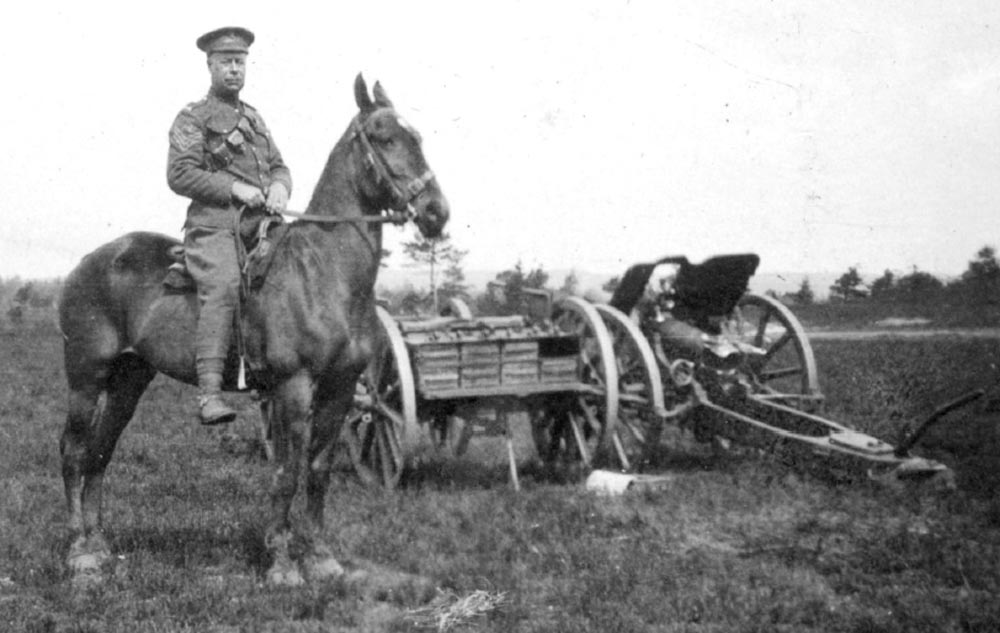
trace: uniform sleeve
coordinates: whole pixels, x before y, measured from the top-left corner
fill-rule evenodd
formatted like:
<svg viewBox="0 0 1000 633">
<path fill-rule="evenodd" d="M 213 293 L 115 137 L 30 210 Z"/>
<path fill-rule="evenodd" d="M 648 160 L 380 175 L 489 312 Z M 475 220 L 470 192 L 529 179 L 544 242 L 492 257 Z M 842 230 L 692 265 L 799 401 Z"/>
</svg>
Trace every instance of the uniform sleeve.
<svg viewBox="0 0 1000 633">
<path fill-rule="evenodd" d="M 270 174 L 272 182 L 281 182 L 290 196 L 292 191 L 292 183 L 290 171 L 283 161 L 280 152 L 272 139 L 270 146 L 271 150 L 269 158 L 269 163 L 271 167 Z"/>
<path fill-rule="evenodd" d="M 207 203 L 219 205 L 228 205 L 231 201 L 231 189 L 236 177 L 223 171 L 213 172 L 205 169 L 205 135 L 203 126 L 193 111 L 186 109 L 178 114 L 170 130 L 167 175 L 168 184 L 172 191 L 182 196 Z"/>
<path fill-rule="evenodd" d="M 271 182 L 279 182 L 283 184 L 290 196 L 292 192 L 292 183 L 290 171 L 285 163 L 269 129 L 258 112 L 254 111 L 254 116 L 258 124 L 261 128 L 267 139 L 267 162 L 269 169 L 269 175 Z"/>
</svg>

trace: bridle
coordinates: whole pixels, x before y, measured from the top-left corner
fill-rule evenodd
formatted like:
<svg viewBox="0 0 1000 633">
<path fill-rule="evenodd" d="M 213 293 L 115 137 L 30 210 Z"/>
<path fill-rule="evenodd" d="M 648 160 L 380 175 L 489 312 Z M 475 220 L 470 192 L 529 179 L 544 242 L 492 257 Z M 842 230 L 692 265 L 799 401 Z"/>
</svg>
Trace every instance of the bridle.
<svg viewBox="0 0 1000 633">
<path fill-rule="evenodd" d="M 397 183 L 400 177 L 392 172 L 383 154 L 373 146 L 365 130 L 359 114 L 352 121 L 352 135 L 351 140 L 357 140 L 364 151 L 364 163 L 374 172 L 376 185 L 385 183 L 391 191 L 393 202 L 392 210 L 397 212 L 408 211 L 413 212 L 412 201 L 421 194 L 435 177 L 434 173 L 429 168 L 420 176 L 412 179 L 401 186 Z"/>
<path fill-rule="evenodd" d="M 364 129 L 360 113 L 352 119 L 350 141 L 357 141 L 363 152 L 363 164 L 373 173 L 376 186 L 385 184 L 389 189 L 392 201 L 390 208 L 377 215 L 354 217 L 341 217 L 302 213 L 286 210 L 282 214 L 309 221 L 324 223 L 390 223 L 401 225 L 417 217 L 412 202 L 423 193 L 435 176 L 432 170 L 428 168 L 423 174 L 399 185 L 400 177 L 391 170 L 383 154 L 374 147 Z"/>
</svg>

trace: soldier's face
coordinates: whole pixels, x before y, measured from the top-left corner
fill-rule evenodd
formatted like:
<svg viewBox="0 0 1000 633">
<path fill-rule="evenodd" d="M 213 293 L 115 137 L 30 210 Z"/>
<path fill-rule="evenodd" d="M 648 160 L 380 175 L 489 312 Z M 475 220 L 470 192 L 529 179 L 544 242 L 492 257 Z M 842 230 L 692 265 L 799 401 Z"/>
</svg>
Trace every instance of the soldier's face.
<svg viewBox="0 0 1000 633">
<path fill-rule="evenodd" d="M 235 52 L 211 53 L 208 59 L 208 66 L 210 71 L 212 90 L 215 94 L 226 95 L 237 95 L 244 85 L 246 72 L 246 54 Z"/>
</svg>

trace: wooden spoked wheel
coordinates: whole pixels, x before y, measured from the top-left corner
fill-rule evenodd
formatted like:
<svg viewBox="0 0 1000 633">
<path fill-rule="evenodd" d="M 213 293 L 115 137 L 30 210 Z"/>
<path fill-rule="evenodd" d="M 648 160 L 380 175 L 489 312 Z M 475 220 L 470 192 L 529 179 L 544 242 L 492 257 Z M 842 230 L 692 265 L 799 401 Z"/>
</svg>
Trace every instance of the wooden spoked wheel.
<svg viewBox="0 0 1000 633">
<path fill-rule="evenodd" d="M 653 350 L 635 322 L 616 308 L 605 304 L 596 304 L 596 308 L 611 336 L 618 378 L 619 391 L 618 424 L 616 431 L 616 450 L 624 452 L 624 461 L 643 459 L 645 453 L 657 443 L 665 415 L 664 396 L 660 370 Z M 637 465 L 625 463 L 625 467 Z"/>
<path fill-rule="evenodd" d="M 358 381 L 354 405 L 347 416 L 344 435 L 355 470 L 364 483 L 392 488 L 398 484 L 413 446 L 417 445 L 420 432 L 417 416 L 414 378 L 405 342 L 392 316 L 380 306 L 376 308 L 379 326 L 376 333 L 375 351 L 368 366 Z"/>
<path fill-rule="evenodd" d="M 462 319 L 472 319 L 473 317 L 471 310 L 465 301 L 458 297 L 451 297 L 440 311 L 441 316 L 450 316 Z"/>
<path fill-rule="evenodd" d="M 611 336 L 594 306 L 576 297 L 570 297 L 559 303 L 553 313 L 553 324 L 559 331 L 576 335 L 579 343 L 578 366 L 578 379 L 582 388 L 577 392 L 555 394 L 548 397 L 532 421 L 533 436 L 540 458 L 547 463 L 564 462 L 579 462 L 589 468 L 613 454 L 619 406 L 619 384 L 614 357 L 614 348 Z"/>
<path fill-rule="evenodd" d="M 767 296 L 748 293 L 741 298 L 729 324 L 729 333 L 740 341 L 757 349 L 744 354 L 744 371 L 752 381 L 756 396 L 809 411 L 815 411 L 822 405 L 822 399 L 814 354 L 803 328 L 798 320 L 786 306 L 777 300 Z"/>
</svg>

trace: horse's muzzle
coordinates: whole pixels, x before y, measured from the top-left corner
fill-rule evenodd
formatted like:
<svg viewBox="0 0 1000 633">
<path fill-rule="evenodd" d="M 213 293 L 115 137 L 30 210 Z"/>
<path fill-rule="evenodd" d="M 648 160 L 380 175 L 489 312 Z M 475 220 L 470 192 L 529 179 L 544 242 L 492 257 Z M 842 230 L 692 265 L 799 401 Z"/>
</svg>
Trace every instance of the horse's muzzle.
<svg viewBox="0 0 1000 633">
<path fill-rule="evenodd" d="M 425 204 L 415 204 L 416 214 L 415 223 L 425 238 L 435 238 L 440 236 L 450 216 L 449 206 L 445 198 L 440 195 L 429 197 Z"/>
</svg>

